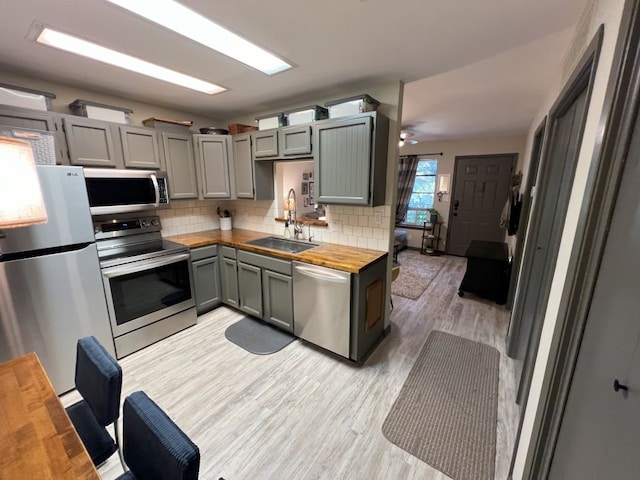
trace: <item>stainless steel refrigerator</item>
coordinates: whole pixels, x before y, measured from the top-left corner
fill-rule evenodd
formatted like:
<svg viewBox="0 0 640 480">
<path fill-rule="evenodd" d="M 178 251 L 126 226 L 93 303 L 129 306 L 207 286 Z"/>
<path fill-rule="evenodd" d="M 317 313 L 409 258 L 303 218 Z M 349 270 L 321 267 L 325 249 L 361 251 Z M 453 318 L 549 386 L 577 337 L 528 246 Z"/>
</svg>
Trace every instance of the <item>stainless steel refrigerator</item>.
<svg viewBox="0 0 640 480">
<path fill-rule="evenodd" d="M 82 167 L 44 166 L 39 164 L 37 168 L 49 221 L 42 225 L 0 230 L 0 361 L 5 361 L 35 350 L 58 395 L 74 388 L 75 356 L 77 338 L 93 334 L 111 354 L 115 355 L 108 314 Z"/>
</svg>

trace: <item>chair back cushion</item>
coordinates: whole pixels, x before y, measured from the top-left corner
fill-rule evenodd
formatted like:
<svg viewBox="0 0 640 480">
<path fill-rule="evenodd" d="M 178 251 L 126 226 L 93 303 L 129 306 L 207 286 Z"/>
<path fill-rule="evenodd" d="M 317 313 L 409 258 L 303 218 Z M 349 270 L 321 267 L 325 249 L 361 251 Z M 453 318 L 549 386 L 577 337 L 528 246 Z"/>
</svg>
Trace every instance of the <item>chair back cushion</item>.
<svg viewBox="0 0 640 480">
<path fill-rule="evenodd" d="M 138 480 L 194 480 L 198 478 L 200 459 L 199 449 L 179 427 L 168 417 L 164 411 L 143 392 L 139 391 L 132 394 L 125 399 L 123 410 L 123 450 L 125 461 Z"/>
<path fill-rule="evenodd" d="M 76 388 L 92 409 L 96 418 L 101 425 L 106 426 L 116 421 L 119 416 L 119 412 L 122 383 L 122 369 L 116 361 L 93 336 L 79 339 L 77 345 L 75 380 Z"/>
</svg>

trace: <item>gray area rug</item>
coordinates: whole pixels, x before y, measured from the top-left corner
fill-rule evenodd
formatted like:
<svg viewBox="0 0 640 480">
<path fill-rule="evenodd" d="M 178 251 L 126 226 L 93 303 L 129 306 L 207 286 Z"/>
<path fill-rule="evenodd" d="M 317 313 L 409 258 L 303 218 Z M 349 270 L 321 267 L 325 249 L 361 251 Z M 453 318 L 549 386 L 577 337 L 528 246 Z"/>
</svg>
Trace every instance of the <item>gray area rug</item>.
<svg viewBox="0 0 640 480">
<path fill-rule="evenodd" d="M 439 331 L 433 331 L 429 336 L 382 427 L 382 432 L 389 441 L 455 480 L 494 480 L 497 428 L 499 352 L 493 347 Z"/>
<path fill-rule="evenodd" d="M 391 293 L 396 295 L 415 300 L 419 298 L 439 272 L 444 264 L 447 260 L 445 257 L 421 255 L 418 251 L 410 250 L 402 250 L 398 256 L 398 261 L 400 268 L 400 272 L 398 277 L 391 285 Z"/>
<path fill-rule="evenodd" d="M 244 318 L 228 327 L 225 331 L 225 337 L 230 341 L 241 347 L 251 353 L 259 355 L 266 355 L 274 353 L 282 349 L 297 338 L 292 335 L 271 326 L 261 321 L 248 317 Z"/>
</svg>

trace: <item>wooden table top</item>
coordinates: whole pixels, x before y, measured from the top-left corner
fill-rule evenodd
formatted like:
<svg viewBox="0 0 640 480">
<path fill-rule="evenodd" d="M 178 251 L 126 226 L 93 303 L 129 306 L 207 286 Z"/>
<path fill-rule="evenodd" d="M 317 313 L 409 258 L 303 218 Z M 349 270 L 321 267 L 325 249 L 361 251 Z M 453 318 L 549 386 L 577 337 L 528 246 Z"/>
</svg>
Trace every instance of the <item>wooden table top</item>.
<svg viewBox="0 0 640 480">
<path fill-rule="evenodd" d="M 65 411 L 35 353 L 29 354 L 0 364 L 0 480 L 31 479 L 45 480 L 50 479 L 101 479 Z"/>
<path fill-rule="evenodd" d="M 167 239 L 194 248 L 216 244 L 220 244 L 291 260 L 296 260 L 310 264 L 322 266 L 352 273 L 358 273 L 369 265 L 387 255 L 387 252 L 346 246 L 337 244 L 318 242 L 319 246 L 297 254 L 292 254 L 262 247 L 251 245 L 246 242 L 260 238 L 277 235 L 240 229 L 224 230 L 212 230 L 188 234 L 184 234 L 167 237 Z"/>
</svg>

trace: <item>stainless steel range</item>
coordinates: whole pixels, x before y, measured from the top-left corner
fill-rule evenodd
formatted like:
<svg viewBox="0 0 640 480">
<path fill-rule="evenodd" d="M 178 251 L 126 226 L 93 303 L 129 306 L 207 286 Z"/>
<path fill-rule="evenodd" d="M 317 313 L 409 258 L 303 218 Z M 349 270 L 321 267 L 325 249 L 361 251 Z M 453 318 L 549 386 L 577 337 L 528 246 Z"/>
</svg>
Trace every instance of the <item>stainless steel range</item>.
<svg viewBox="0 0 640 480">
<path fill-rule="evenodd" d="M 196 314 L 189 249 L 185 246 L 162 239 L 160 218 L 156 216 L 137 217 L 123 216 L 114 218 L 94 217 L 93 224 L 117 358 L 121 358 L 196 323 Z"/>
</svg>

